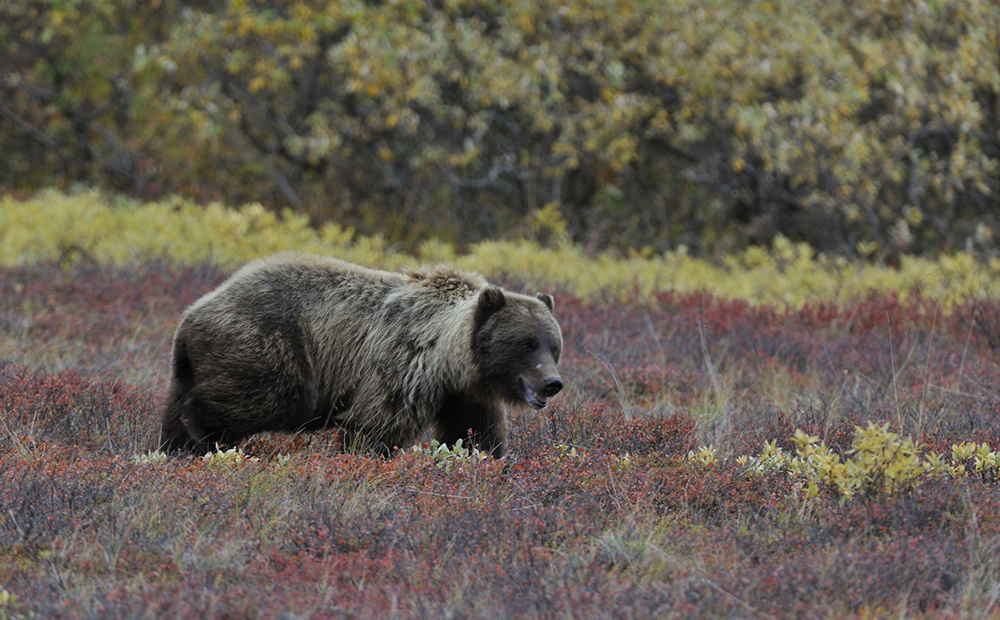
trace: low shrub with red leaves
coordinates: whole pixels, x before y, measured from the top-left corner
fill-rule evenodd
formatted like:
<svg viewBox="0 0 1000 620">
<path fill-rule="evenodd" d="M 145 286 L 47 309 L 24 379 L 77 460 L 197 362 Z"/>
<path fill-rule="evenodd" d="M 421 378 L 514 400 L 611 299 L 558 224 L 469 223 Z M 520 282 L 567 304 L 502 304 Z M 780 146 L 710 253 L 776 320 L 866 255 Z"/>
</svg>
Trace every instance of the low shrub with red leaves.
<svg viewBox="0 0 1000 620">
<path fill-rule="evenodd" d="M 974 441 L 1000 445 L 997 348 L 1000 306 L 984 301 L 946 311 L 916 297 L 872 297 L 847 308 L 828 304 L 788 312 L 696 295 L 661 295 L 652 300 L 588 305 L 562 294 L 556 307 L 567 340 L 563 371 L 568 387 L 545 411 L 512 413 L 511 454 L 500 462 L 453 455 L 446 468 L 422 449 L 388 458 L 341 453 L 336 432 L 250 438 L 239 446 L 223 446 L 214 458 L 149 455 L 156 401 L 165 384 L 171 332 L 182 309 L 226 275 L 212 268 L 150 263 L 124 269 L 43 265 L 0 270 L 0 618 L 203 617 L 207 618 L 342 617 L 667 617 L 808 618 L 894 616 L 940 618 L 998 614 L 1000 495 L 996 484 L 975 476 L 946 476 L 898 494 L 872 494 L 844 500 L 832 491 L 809 495 L 788 471 L 753 469 L 735 457 L 757 454 L 766 440 L 792 452 L 795 429 L 820 437 L 835 454 L 848 455 L 858 426 L 873 420 L 945 454 L 955 442 Z M 714 461 L 688 458 L 711 444 Z"/>
</svg>

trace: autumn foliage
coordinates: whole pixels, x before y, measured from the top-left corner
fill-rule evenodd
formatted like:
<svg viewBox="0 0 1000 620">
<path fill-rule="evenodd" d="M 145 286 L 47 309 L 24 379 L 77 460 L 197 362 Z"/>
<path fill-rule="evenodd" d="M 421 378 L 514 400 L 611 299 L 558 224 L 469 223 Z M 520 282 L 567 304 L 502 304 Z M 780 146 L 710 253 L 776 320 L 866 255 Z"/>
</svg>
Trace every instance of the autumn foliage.
<svg viewBox="0 0 1000 620">
<path fill-rule="evenodd" d="M 772 0 L 767 2 L 594 0 L 572 2 L 250 0 L 186 3 L 175 0 L 12 0 L 0 6 L 0 145 L 0 187 L 17 191 L 80 181 L 152 198 L 171 192 L 236 204 L 258 200 L 410 245 L 433 236 L 466 243 L 498 235 L 527 235 L 539 214 L 561 213 L 571 239 L 590 248 L 647 247 L 659 252 L 684 245 L 698 253 L 767 244 L 778 235 L 855 256 L 993 248 L 1000 223 L 991 207 L 997 191 L 1000 20 L 993 4 L 984 0 L 841 2 Z"/>
<path fill-rule="evenodd" d="M 1000 503 L 994 468 L 977 468 L 977 453 L 1000 447 L 997 347 L 1000 336 L 1000 304 L 990 299 L 948 305 L 937 300 L 876 294 L 849 304 L 826 303 L 781 309 L 698 293 L 665 293 L 623 301 L 588 301 L 554 290 L 567 345 L 562 371 L 568 386 L 544 411 L 514 413 L 509 458 L 480 460 L 468 446 L 445 449 L 428 443 L 389 459 L 341 452 L 335 433 L 256 437 L 203 456 L 171 457 L 149 452 L 155 402 L 165 385 L 171 333 L 181 309 L 224 279 L 228 271 L 205 263 L 135 262 L 126 267 L 68 261 L 4 266 L 0 276 L 0 617 L 402 617 L 884 617 L 946 618 L 995 614 Z M 948 467 L 937 472 L 923 466 L 934 454 Z"/>
</svg>

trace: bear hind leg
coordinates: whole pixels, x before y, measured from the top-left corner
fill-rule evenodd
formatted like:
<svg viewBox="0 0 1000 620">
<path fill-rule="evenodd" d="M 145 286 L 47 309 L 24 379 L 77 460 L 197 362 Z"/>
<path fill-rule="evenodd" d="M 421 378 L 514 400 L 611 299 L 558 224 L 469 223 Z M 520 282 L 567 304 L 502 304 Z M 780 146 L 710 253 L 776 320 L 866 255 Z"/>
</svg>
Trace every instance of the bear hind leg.
<svg viewBox="0 0 1000 620">
<path fill-rule="evenodd" d="M 201 437 L 195 438 L 189 433 L 190 409 L 190 393 L 194 386 L 194 376 L 192 366 L 183 341 L 178 341 L 173 352 L 172 374 L 168 395 L 161 407 L 161 423 L 159 436 L 156 442 L 156 449 L 170 452 L 188 450 L 192 449 L 192 443 L 196 443 Z"/>
<path fill-rule="evenodd" d="M 190 439 L 182 421 L 182 408 L 175 395 L 171 394 L 170 399 L 165 403 L 161 415 L 161 426 L 159 436 L 156 442 L 155 449 L 168 452 L 184 450 Z"/>
<path fill-rule="evenodd" d="M 207 452 L 211 447 L 207 434 L 196 420 L 192 406 L 194 399 L 193 395 L 180 393 L 172 387 L 170 396 L 163 408 L 161 416 L 161 426 L 157 449 L 167 452 L 187 451 L 196 452 Z"/>
</svg>

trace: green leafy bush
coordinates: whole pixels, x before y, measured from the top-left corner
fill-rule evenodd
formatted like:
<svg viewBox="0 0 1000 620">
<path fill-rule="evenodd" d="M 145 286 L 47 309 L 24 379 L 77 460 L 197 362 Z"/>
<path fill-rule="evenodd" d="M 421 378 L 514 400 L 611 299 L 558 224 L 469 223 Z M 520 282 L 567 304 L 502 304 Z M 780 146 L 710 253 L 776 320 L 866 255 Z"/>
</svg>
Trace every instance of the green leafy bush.
<svg viewBox="0 0 1000 620">
<path fill-rule="evenodd" d="M 641 247 L 657 253 L 685 245 L 696 253 L 770 244 L 779 235 L 855 256 L 885 256 L 921 251 L 994 250 L 1000 218 L 991 208 L 998 188 L 1000 65 L 997 49 L 1000 27 L 994 4 L 983 0 L 892 0 L 880 3 L 771 0 L 744 5 L 727 0 L 647 2 L 637 0 L 388 2 L 277 0 L 194 3 L 122 0 L 17 0 L 0 5 L 0 61 L 6 69 L 0 80 L 0 186 L 20 190 L 79 180 L 153 197 L 172 190 L 198 198 L 292 207 L 316 220 L 338 222 L 410 247 L 434 235 L 463 243 L 501 235 L 533 234 L 557 242 L 562 234 L 591 248 Z M 563 218 L 558 226 L 541 226 L 555 211 Z"/>
<path fill-rule="evenodd" d="M 417 445 L 412 447 L 412 452 L 428 457 L 433 460 L 436 466 L 447 472 L 457 465 L 469 462 L 481 462 L 490 458 L 490 454 L 482 451 L 475 447 L 470 448 L 463 445 L 463 440 L 459 439 L 452 445 L 443 444 L 433 438 L 427 445 Z"/>
<path fill-rule="evenodd" d="M 141 50 L 165 38 L 181 4 L 172 0 L 11 0 L 0 3 L 0 67 L 0 188 L 23 190 L 82 181 L 122 191 L 155 192 L 163 180 L 149 156 L 157 147 L 148 140 L 147 128 L 162 121 L 156 89 L 144 86 L 134 68 Z M 172 153 L 162 153 L 168 162 Z"/>
<path fill-rule="evenodd" d="M 985 481 L 997 481 L 1000 477 L 1000 452 L 990 450 L 989 443 L 964 442 L 953 446 L 952 451 L 953 461 L 964 470 L 967 463 L 971 463 L 971 471 Z"/>
<path fill-rule="evenodd" d="M 210 451 L 202 456 L 202 461 L 209 466 L 228 467 L 236 467 L 248 462 L 258 461 L 258 458 L 246 455 L 240 448 L 232 448 L 223 450 L 217 446 L 215 451 Z"/>
</svg>

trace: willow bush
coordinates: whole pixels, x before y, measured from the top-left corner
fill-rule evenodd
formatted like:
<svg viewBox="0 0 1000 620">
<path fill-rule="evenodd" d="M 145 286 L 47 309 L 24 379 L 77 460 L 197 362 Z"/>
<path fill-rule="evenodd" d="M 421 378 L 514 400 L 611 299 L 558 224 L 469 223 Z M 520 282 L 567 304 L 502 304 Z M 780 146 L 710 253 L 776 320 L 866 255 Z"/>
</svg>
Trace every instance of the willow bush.
<svg viewBox="0 0 1000 620">
<path fill-rule="evenodd" d="M 93 191 L 70 194 L 48 191 L 26 201 L 0 197 L 0 267 L 45 262 L 133 265 L 148 259 L 162 259 L 182 264 L 211 263 L 232 269 L 250 260 L 276 252 L 295 251 L 329 255 L 371 267 L 393 270 L 422 263 L 450 263 L 517 287 L 529 284 L 567 292 L 589 301 L 655 301 L 656 294 L 709 292 L 718 297 L 788 309 L 823 303 L 849 304 L 879 294 L 941 302 L 945 310 L 981 300 L 1000 300 L 1000 257 L 981 262 L 972 254 L 962 252 L 933 259 L 904 255 L 895 267 L 815 254 L 811 248 L 779 236 L 770 249 L 754 246 L 715 262 L 689 255 L 683 248 L 658 254 L 633 254 L 623 259 L 608 253 L 590 255 L 565 240 L 549 248 L 533 240 L 487 241 L 469 245 L 460 252 L 455 246 L 436 240 L 419 245 L 413 253 L 403 253 L 380 236 L 366 236 L 332 223 L 316 229 L 305 216 L 287 210 L 280 217 L 255 203 L 231 210 L 218 202 L 203 206 L 176 197 L 151 203 L 109 198 Z M 924 310 L 936 313 L 937 303 Z"/>
<path fill-rule="evenodd" d="M 419 1 L 241 0 L 214 2 L 107 0 L 13 0 L 0 7 L 3 106 L 0 110 L 0 183 L 8 189 L 31 189 L 56 182 L 87 181 L 155 198 L 166 191 L 236 204 L 258 200 L 412 245 L 433 236 L 458 242 L 531 234 L 537 213 L 559 211 L 571 239 L 590 248 L 646 248 L 658 252 L 683 246 L 699 253 L 768 244 L 779 235 L 852 256 L 888 256 L 929 251 L 994 251 L 999 216 L 993 206 L 997 189 L 1000 10 L 990 0 L 770 1 L 745 4 L 722 0 L 584 0 L 580 2 L 456 0 Z"/>
</svg>

